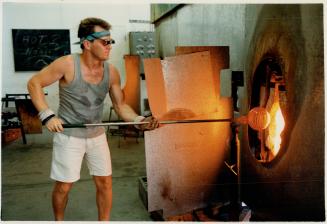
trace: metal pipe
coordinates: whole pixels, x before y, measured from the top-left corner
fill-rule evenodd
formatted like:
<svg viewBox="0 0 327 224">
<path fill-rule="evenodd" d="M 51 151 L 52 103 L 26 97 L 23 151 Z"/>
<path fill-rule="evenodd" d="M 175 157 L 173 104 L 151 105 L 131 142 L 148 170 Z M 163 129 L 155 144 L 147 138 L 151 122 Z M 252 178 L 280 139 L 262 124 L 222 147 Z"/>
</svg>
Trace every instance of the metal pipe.
<svg viewBox="0 0 327 224">
<path fill-rule="evenodd" d="M 240 117 L 235 119 L 231 118 L 219 119 L 203 119 L 195 120 L 197 119 L 185 120 L 167 120 L 159 121 L 159 124 L 169 124 L 190 123 L 194 123 L 217 122 L 226 122 L 244 124 L 248 124 L 254 129 L 259 131 L 260 130 L 264 130 L 269 125 L 270 121 L 270 116 L 268 112 L 265 108 L 259 107 L 254 107 L 256 108 L 252 108 L 249 112 L 248 115 Z M 148 124 L 151 122 L 147 121 L 142 121 L 140 122 L 111 122 L 107 123 L 81 124 L 63 124 L 64 129 L 65 128 L 83 128 L 95 126 L 114 126 L 137 125 Z"/>
<path fill-rule="evenodd" d="M 114 122 L 104 123 L 84 124 L 63 124 L 63 127 L 66 128 L 82 128 L 98 126 L 117 126 L 136 125 L 148 124 L 151 122 L 146 121 L 143 121 L 139 122 Z M 216 122 L 231 122 L 234 120 L 232 119 L 201 119 L 199 120 L 171 120 L 159 121 L 159 124 L 170 124 L 189 123 L 197 123 Z"/>
</svg>

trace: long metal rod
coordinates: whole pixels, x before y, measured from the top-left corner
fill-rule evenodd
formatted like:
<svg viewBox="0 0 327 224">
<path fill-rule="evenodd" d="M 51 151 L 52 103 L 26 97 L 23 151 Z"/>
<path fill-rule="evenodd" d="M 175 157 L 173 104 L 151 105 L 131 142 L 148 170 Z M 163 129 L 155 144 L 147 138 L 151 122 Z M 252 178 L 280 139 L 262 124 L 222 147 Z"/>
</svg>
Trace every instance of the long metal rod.
<svg viewBox="0 0 327 224">
<path fill-rule="evenodd" d="M 63 124 L 63 127 L 66 128 L 82 128 L 98 126 L 117 126 L 136 125 L 148 124 L 151 122 L 146 121 L 143 121 L 139 122 L 112 122 L 104 123 L 84 124 Z M 202 119 L 198 120 L 173 120 L 159 121 L 160 124 L 170 124 L 189 123 L 196 123 L 215 122 L 232 122 L 232 119 Z"/>
</svg>

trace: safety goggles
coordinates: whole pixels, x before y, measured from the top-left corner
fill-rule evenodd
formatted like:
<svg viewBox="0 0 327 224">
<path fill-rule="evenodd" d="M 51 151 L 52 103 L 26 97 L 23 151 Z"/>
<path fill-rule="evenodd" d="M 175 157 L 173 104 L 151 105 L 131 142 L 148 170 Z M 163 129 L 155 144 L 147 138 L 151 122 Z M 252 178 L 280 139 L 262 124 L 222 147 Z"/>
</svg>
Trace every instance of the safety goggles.
<svg viewBox="0 0 327 224">
<path fill-rule="evenodd" d="M 111 44 L 115 44 L 115 40 L 114 39 L 106 40 L 98 38 L 95 38 L 100 41 L 102 42 L 100 43 L 104 46 L 111 45 Z"/>
<path fill-rule="evenodd" d="M 110 31 L 106 30 L 105 31 L 95 32 L 91 34 L 87 35 L 89 36 L 83 37 L 79 40 L 81 41 L 79 41 L 74 44 L 82 44 L 84 40 L 87 40 L 93 42 L 91 41 L 97 40 L 95 39 L 101 40 L 102 44 L 105 46 L 110 45 L 108 44 L 113 44 L 116 42 L 113 39 L 109 40 L 104 40 L 99 38 L 106 36 L 110 36 Z"/>
</svg>

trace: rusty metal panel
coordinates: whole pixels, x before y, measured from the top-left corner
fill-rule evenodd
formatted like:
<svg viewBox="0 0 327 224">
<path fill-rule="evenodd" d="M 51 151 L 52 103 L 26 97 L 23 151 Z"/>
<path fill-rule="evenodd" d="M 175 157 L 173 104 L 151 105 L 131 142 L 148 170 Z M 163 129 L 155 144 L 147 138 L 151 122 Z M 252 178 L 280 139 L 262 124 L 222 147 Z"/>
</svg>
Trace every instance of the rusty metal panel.
<svg viewBox="0 0 327 224">
<path fill-rule="evenodd" d="M 229 144 L 230 132 L 229 123 L 198 123 L 190 124 L 166 125 L 152 131 L 145 132 L 146 163 L 148 187 L 148 211 L 163 210 L 164 217 L 185 213 L 197 208 L 207 205 L 218 184 L 217 179 L 222 168 Z M 145 59 L 145 74 L 147 82 L 148 95 L 151 111 L 157 111 L 153 114 L 165 119 L 183 119 L 183 111 L 187 115 L 191 114 L 193 119 L 220 118 L 230 118 L 232 114 L 232 99 L 224 99 L 219 102 L 215 86 L 209 52 L 200 52 L 198 53 L 170 57 L 160 62 L 160 59 Z"/>
<path fill-rule="evenodd" d="M 161 65 L 161 61 L 157 58 L 152 58 L 154 59 L 143 59 L 146 81 L 147 93 L 149 101 L 149 105 L 151 109 L 152 114 L 156 117 L 160 117 L 167 112 L 166 93 L 166 88 L 164 82 Z"/>
<path fill-rule="evenodd" d="M 210 200 L 210 196 L 214 193 L 214 188 L 218 185 L 217 178 L 222 168 L 227 151 L 230 134 L 229 123 L 220 124 L 216 123 L 205 123 L 201 124 L 191 124 L 167 125 L 156 130 L 145 132 L 145 137 L 148 184 L 148 191 L 149 211 L 153 211 L 163 209 L 163 213 L 165 217 L 185 213 L 197 208 L 205 207 Z"/>
<path fill-rule="evenodd" d="M 167 102 L 167 107 L 168 111 L 177 108 L 185 108 L 190 110 L 197 114 L 204 114 L 213 112 L 217 110 L 218 97 L 215 91 L 215 85 L 211 62 L 211 58 L 210 54 L 207 50 L 206 52 L 201 52 L 189 54 L 170 57 L 165 58 L 162 62 L 162 68 L 166 90 Z"/>
<path fill-rule="evenodd" d="M 125 66 L 126 76 L 126 83 L 123 89 L 124 96 L 125 100 L 126 103 L 132 107 L 135 112 L 139 114 L 140 112 L 140 79 L 139 72 L 140 60 L 139 56 L 135 55 L 124 55 Z"/>
<path fill-rule="evenodd" d="M 176 45 L 175 50 L 176 55 L 195 53 L 196 52 L 208 51 L 210 52 L 212 68 L 213 70 L 213 76 L 215 84 L 215 88 L 218 95 L 219 97 L 220 95 L 220 70 L 229 68 L 229 47 L 227 46 L 177 46 Z"/>
</svg>

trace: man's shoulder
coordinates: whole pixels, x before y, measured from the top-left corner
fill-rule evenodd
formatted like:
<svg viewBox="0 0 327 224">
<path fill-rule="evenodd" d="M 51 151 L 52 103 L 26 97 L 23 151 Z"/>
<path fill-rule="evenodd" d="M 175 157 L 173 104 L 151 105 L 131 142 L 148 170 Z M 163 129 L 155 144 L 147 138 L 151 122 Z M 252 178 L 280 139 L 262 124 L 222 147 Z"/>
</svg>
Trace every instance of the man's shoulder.
<svg viewBox="0 0 327 224">
<path fill-rule="evenodd" d="M 66 78 L 67 74 L 69 76 L 73 73 L 74 69 L 74 60 L 72 55 L 64 55 L 66 56 L 62 56 L 56 59 L 48 66 L 50 70 L 51 71 L 56 72 L 59 74 L 63 74 Z"/>
<path fill-rule="evenodd" d="M 57 66 L 63 66 L 67 68 L 75 66 L 74 65 L 74 58 L 72 54 L 68 55 L 62 56 L 58 58 L 54 61 L 54 64 Z"/>
<path fill-rule="evenodd" d="M 70 55 L 65 55 L 59 58 L 63 63 L 70 63 L 74 62 L 74 55 L 72 54 L 68 54 Z"/>
</svg>

